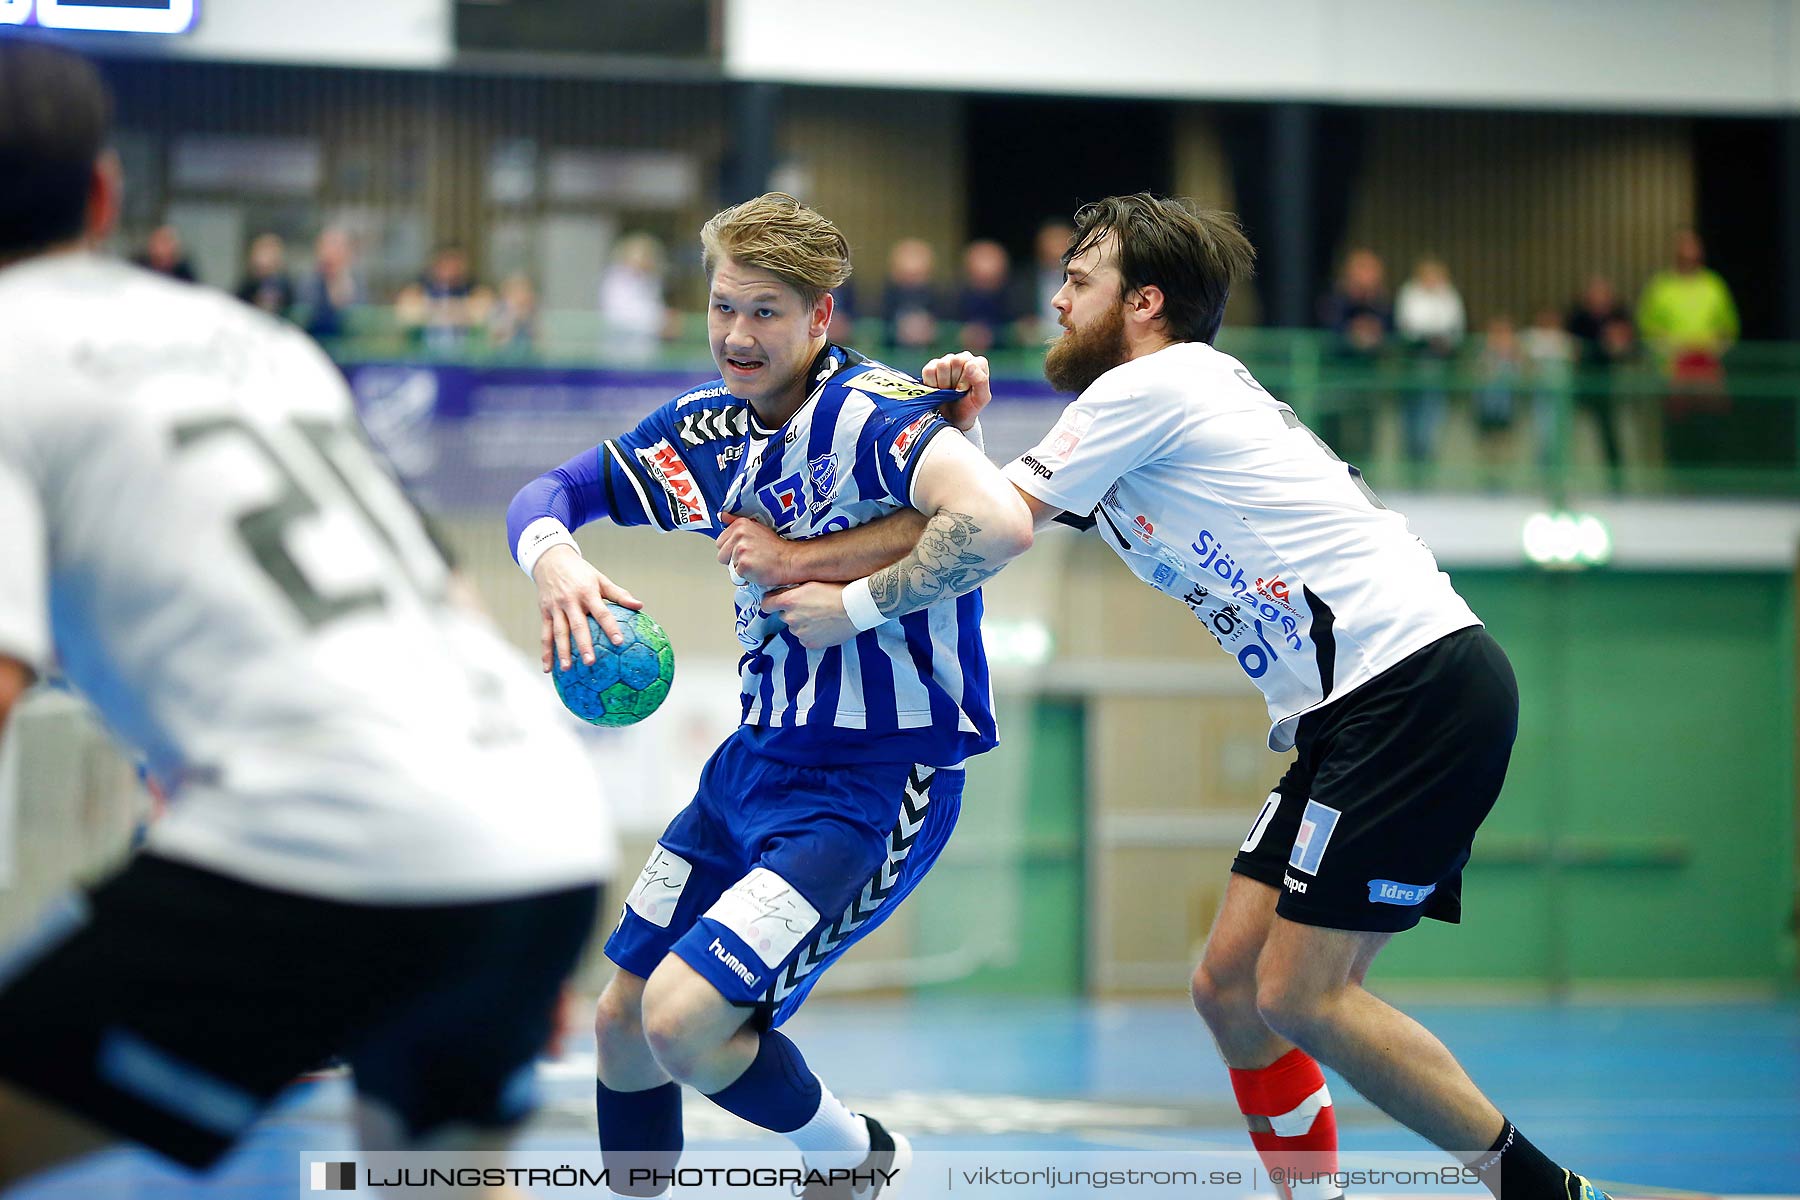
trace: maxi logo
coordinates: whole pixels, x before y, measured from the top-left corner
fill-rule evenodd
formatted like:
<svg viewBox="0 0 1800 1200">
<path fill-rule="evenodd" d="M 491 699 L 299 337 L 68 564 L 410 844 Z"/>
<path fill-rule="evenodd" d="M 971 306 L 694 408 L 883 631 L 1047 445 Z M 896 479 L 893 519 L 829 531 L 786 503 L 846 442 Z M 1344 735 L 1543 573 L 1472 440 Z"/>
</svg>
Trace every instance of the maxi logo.
<svg viewBox="0 0 1800 1200">
<path fill-rule="evenodd" d="M 635 453 L 639 460 L 664 490 L 676 528 L 704 527 L 710 524 L 707 505 L 686 463 L 665 438 Z"/>
<path fill-rule="evenodd" d="M 783 531 L 806 516 L 808 508 L 800 475 L 796 472 L 758 489 L 757 496 L 775 523 L 778 532 Z"/>
</svg>

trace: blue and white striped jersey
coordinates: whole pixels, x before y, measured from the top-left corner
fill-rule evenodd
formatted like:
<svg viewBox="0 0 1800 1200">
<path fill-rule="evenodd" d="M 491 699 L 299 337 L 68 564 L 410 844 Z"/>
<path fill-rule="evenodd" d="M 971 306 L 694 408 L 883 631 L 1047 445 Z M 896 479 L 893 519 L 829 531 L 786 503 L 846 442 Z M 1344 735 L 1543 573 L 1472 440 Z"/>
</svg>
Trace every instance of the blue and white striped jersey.
<svg viewBox="0 0 1800 1200">
<path fill-rule="evenodd" d="M 799 410 L 779 429 L 762 428 L 747 404 L 731 396 L 721 380 L 696 388 L 654 411 L 631 432 L 586 452 L 522 490 L 509 512 L 509 536 L 517 557 L 521 534 L 534 520 L 554 516 L 570 529 L 594 519 L 719 535 L 721 510 L 756 518 L 789 538 L 805 538 L 857 526 L 910 505 L 913 473 L 933 438 L 953 430 L 936 411 L 951 396 L 844 348 L 828 346 L 810 368 L 815 387 Z M 745 584 L 735 594 L 737 632 L 746 650 L 740 662 L 743 723 L 754 730 L 758 748 L 776 758 L 807 765 L 840 760 L 954 765 L 997 744 L 989 675 L 980 633 L 982 606 L 979 590 L 884 624 L 839 647 L 810 651 L 760 608 L 762 589 Z"/>
</svg>

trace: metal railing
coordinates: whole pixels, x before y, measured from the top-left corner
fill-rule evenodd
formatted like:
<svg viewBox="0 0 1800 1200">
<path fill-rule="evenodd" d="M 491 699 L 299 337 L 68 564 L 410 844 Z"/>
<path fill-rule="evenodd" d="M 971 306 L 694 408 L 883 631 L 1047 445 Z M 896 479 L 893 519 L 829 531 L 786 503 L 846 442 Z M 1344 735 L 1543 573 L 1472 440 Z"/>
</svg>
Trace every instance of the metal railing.
<svg viewBox="0 0 1800 1200">
<path fill-rule="evenodd" d="M 1359 465 L 1377 488 L 1537 494 L 1551 498 L 1600 493 L 1800 496 L 1800 343 L 1741 343 L 1725 354 L 1722 373 L 1712 381 L 1679 381 L 1651 354 L 1605 369 L 1493 356 L 1480 337 L 1470 337 L 1455 356 L 1428 359 L 1396 343 L 1374 354 L 1352 354 L 1328 332 L 1228 327 L 1219 338 L 1220 349 L 1242 360 L 1262 386 L 1285 401 L 1344 458 Z M 561 311 L 538 314 L 530 339 L 496 345 L 484 329 L 427 334 L 401 326 L 391 309 L 371 307 L 346 313 L 345 334 L 325 343 L 335 358 L 346 365 L 387 361 L 483 366 L 604 367 L 690 371 L 702 378 L 713 373 L 701 316 L 682 319 L 673 338 L 616 337 L 593 312 Z M 844 340 L 915 373 L 930 355 L 956 349 L 954 327 L 946 324 L 941 346 L 896 348 L 879 321 L 864 320 Z M 989 352 L 998 380 L 1041 380 L 1042 347 L 1031 343 Z"/>
</svg>

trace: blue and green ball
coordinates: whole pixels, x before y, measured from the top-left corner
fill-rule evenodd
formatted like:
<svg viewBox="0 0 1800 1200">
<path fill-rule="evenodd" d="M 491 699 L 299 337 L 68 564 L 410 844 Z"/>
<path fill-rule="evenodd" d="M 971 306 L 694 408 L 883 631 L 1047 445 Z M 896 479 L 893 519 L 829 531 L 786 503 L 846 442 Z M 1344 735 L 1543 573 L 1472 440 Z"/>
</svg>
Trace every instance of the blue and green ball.
<svg viewBox="0 0 1800 1200">
<path fill-rule="evenodd" d="M 616 727 L 632 725 L 653 713 L 666 698 L 674 675 L 674 657 L 668 635 L 652 617 L 609 602 L 608 607 L 625 639 L 615 646 L 604 634 L 594 617 L 587 617 L 596 659 L 592 666 L 582 662 L 571 640 L 572 666 L 564 671 L 558 662 L 552 676 L 559 696 L 572 713 L 597 726 Z"/>
</svg>

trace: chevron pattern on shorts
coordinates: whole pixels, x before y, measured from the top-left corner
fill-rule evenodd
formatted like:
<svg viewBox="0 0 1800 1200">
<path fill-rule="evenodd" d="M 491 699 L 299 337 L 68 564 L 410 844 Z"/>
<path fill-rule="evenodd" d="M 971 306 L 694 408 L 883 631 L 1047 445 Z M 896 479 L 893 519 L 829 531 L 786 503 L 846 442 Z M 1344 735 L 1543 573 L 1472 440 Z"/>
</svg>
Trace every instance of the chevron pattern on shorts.
<svg viewBox="0 0 1800 1200">
<path fill-rule="evenodd" d="M 903 864 L 911 852 L 931 801 L 930 787 L 937 769 L 916 764 L 909 773 L 896 823 L 889 835 L 887 857 L 842 915 L 805 946 L 765 993 L 765 1002 L 780 1003 L 827 958 L 868 921 L 894 890 Z"/>
</svg>

